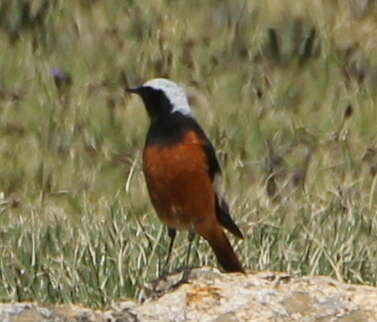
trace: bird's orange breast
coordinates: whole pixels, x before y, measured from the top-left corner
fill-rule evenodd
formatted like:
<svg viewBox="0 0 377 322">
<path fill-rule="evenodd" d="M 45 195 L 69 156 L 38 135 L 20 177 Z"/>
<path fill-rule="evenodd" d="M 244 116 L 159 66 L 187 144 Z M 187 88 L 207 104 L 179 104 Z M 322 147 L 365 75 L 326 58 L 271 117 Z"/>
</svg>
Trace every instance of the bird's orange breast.
<svg viewBox="0 0 377 322">
<path fill-rule="evenodd" d="M 215 217 L 214 204 L 214 194 L 211 180 L 208 174 L 208 161 L 203 146 L 202 141 L 194 131 L 187 131 L 180 142 L 165 146 L 159 145 L 147 145 L 144 150 L 143 157 L 143 168 L 148 189 L 153 205 L 160 219 L 171 228 L 180 229 L 186 229 L 191 227 L 203 220 L 210 219 L 207 217 Z"/>
</svg>

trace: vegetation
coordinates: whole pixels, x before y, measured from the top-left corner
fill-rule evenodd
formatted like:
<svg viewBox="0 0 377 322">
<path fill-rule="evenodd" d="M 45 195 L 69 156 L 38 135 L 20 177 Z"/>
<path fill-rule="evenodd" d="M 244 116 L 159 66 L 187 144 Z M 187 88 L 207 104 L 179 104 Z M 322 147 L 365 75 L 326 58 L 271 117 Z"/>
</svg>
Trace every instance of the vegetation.
<svg viewBox="0 0 377 322">
<path fill-rule="evenodd" d="M 376 103 L 377 67 L 375 40 L 377 35 L 376 7 L 373 1 L 296 1 L 292 0 L 238 1 L 119 1 L 9 0 L 0 2 L 0 81 L 0 301 L 73 302 L 102 309 L 125 297 L 138 297 L 142 284 L 161 275 L 169 241 L 166 230 L 155 215 L 146 192 L 140 158 L 148 121 L 140 100 L 125 94 L 124 86 L 135 85 L 155 77 L 167 77 L 185 85 L 195 114 L 216 146 L 223 168 L 225 185 L 233 216 L 247 238 L 243 241 L 232 241 L 246 266 L 252 271 L 269 270 L 287 271 L 292 274 L 326 274 L 347 282 L 373 284 L 377 282 L 377 246 L 376 185 L 377 180 Z M 192 265 L 217 265 L 213 254 L 205 241 L 196 238 Z M 182 267 L 187 244 L 186 233 L 180 233 L 169 269 L 173 271 Z"/>
</svg>

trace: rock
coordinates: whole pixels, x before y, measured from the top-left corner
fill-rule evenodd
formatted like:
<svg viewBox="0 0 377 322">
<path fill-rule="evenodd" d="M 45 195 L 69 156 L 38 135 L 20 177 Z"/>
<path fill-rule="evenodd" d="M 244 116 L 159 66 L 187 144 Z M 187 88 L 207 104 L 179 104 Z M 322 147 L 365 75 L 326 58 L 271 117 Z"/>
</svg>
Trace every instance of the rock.
<svg viewBox="0 0 377 322">
<path fill-rule="evenodd" d="M 184 284 L 177 284 L 182 274 L 173 274 L 147 285 L 142 293 L 141 303 L 130 301 L 120 303 L 110 311 L 106 312 L 93 311 L 76 306 L 40 306 L 32 303 L 0 304 L 0 321 L 73 321 L 102 322 L 155 321 L 213 321 L 220 322 L 253 321 L 335 321 L 343 322 L 350 321 L 377 321 L 377 288 L 365 286 L 344 284 L 327 277 L 297 277 L 282 273 L 264 272 L 253 274 L 224 274 L 213 268 L 201 268 L 192 270 L 189 282 Z"/>
<path fill-rule="evenodd" d="M 77 306 L 73 305 L 43 306 L 31 303 L 16 303 L 14 304 L 0 304 L 0 321 L 5 322 L 28 322 L 37 321 L 60 322 L 74 321 L 87 322 L 106 322 L 105 318 L 102 313 L 97 312 Z"/>
</svg>

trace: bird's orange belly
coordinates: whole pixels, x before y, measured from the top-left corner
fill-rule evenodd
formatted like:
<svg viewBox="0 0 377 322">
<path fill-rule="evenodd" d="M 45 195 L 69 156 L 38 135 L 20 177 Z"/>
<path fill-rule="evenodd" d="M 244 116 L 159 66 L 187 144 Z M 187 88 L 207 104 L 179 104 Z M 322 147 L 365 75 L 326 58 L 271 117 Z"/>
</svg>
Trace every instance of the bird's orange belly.
<svg viewBox="0 0 377 322">
<path fill-rule="evenodd" d="M 208 174 L 208 164 L 206 156 L 194 132 L 188 132 L 182 141 L 176 144 L 167 146 L 147 146 L 144 151 L 143 158 L 143 164 L 144 172 L 148 189 L 152 203 L 161 221 L 172 228 L 179 229 L 190 229 L 202 220 L 215 215 L 214 210 L 214 196 L 212 184 Z"/>
</svg>

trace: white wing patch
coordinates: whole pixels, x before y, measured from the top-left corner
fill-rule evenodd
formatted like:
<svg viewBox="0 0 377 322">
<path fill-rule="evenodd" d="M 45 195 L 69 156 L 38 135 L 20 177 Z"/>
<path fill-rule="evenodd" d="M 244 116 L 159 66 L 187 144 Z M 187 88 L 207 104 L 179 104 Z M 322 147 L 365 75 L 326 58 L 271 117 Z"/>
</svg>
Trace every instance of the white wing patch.
<svg viewBox="0 0 377 322">
<path fill-rule="evenodd" d="M 224 185 L 221 174 L 217 173 L 216 173 L 214 178 L 213 183 L 214 190 L 217 195 L 219 198 L 219 199 L 223 198 L 225 194 L 225 190 Z"/>
<path fill-rule="evenodd" d="M 192 112 L 188 103 L 187 97 L 184 89 L 175 83 L 167 79 L 160 78 L 150 80 L 143 84 L 143 87 L 150 87 L 154 89 L 163 91 L 173 107 L 171 113 L 178 112 L 184 115 L 188 116 L 192 116 Z"/>
</svg>

